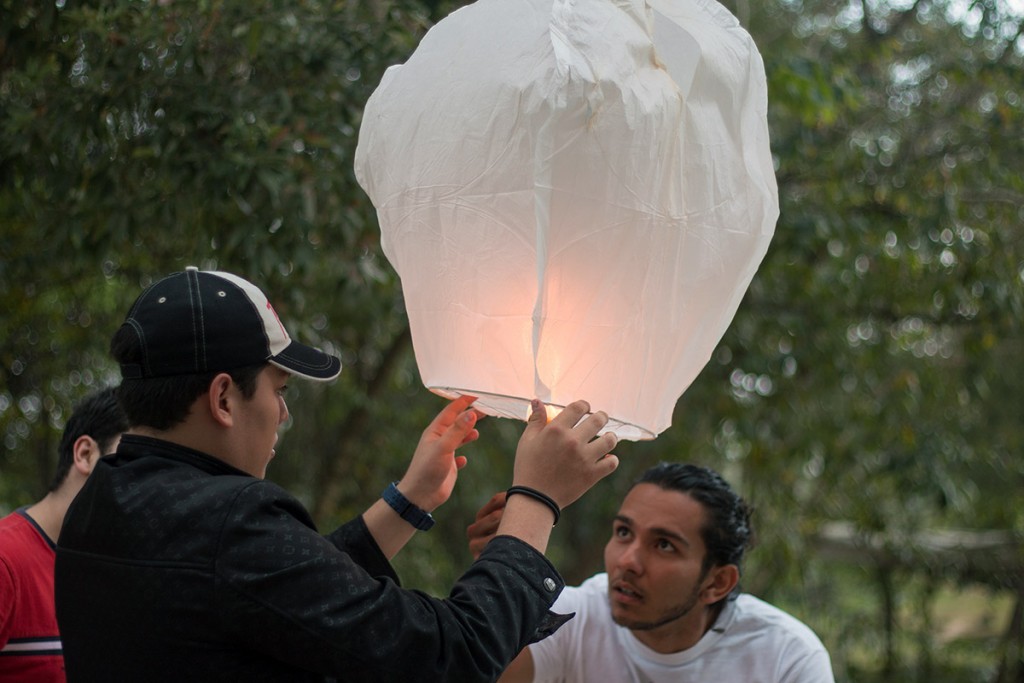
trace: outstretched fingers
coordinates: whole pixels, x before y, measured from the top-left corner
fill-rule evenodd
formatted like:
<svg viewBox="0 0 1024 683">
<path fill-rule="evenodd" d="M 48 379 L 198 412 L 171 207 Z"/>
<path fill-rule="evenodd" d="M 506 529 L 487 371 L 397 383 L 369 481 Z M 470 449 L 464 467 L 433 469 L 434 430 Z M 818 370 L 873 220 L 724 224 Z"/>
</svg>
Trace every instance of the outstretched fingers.
<svg viewBox="0 0 1024 683">
<path fill-rule="evenodd" d="M 618 468 L 620 462 L 617 455 L 606 451 L 605 454 L 598 458 L 597 463 L 597 471 L 599 475 L 599 479 L 607 476 L 613 472 Z"/>
<path fill-rule="evenodd" d="M 609 416 L 603 411 L 596 411 L 578 424 L 576 428 L 585 439 L 589 440 L 593 440 L 609 422 Z"/>
<path fill-rule="evenodd" d="M 588 415 L 591 406 L 586 401 L 580 400 L 567 405 L 563 410 L 552 422 L 559 421 L 562 425 L 575 431 L 582 440 L 586 441 L 589 449 L 597 454 L 595 459 L 602 457 L 614 448 L 618 440 L 614 433 L 608 432 L 599 437 L 600 432 L 608 425 L 610 418 L 604 411 L 597 411 Z"/>
<path fill-rule="evenodd" d="M 558 423 L 568 428 L 573 428 L 586 415 L 590 412 L 590 406 L 588 402 L 583 400 L 577 400 L 567 405 L 563 409 L 551 422 Z"/>
<path fill-rule="evenodd" d="M 463 395 L 453 400 L 440 411 L 424 432 L 422 442 L 435 442 L 445 452 L 453 451 L 479 438 L 479 432 L 473 427 L 481 414 L 469 407 L 477 398 Z"/>
<path fill-rule="evenodd" d="M 427 428 L 426 432 L 440 435 L 451 426 L 457 422 L 463 412 L 467 410 L 472 403 L 476 401 L 476 397 L 472 396 L 462 395 L 453 400 L 441 410 Z"/>
<path fill-rule="evenodd" d="M 477 413 L 473 410 L 466 410 L 456 415 L 452 422 L 438 434 L 438 445 L 443 452 L 453 451 L 462 446 L 476 440 L 479 436 L 479 432 L 474 428 L 477 418 Z"/>
</svg>

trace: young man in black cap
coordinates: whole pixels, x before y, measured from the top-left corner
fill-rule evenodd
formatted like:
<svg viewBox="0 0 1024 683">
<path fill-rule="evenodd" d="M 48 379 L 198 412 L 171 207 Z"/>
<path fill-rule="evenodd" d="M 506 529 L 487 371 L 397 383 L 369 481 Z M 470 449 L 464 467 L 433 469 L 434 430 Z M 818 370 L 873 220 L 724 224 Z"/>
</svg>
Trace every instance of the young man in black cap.
<svg viewBox="0 0 1024 683">
<path fill-rule="evenodd" d="M 188 269 L 160 280 L 140 295 L 112 342 L 112 353 L 123 369 L 119 396 L 132 425 L 113 457 L 101 461 L 69 511 L 59 539 L 56 568 L 56 600 L 69 680 L 223 681 L 310 680 L 492 681 L 523 646 L 551 633 L 561 621 L 548 610 L 565 584 L 543 555 L 558 512 L 617 467 L 613 435 L 596 436 L 608 420 L 600 411 L 582 420 L 590 406 L 576 401 L 550 422 L 537 401 L 517 449 L 510 495 L 497 537 L 442 600 L 400 588 L 389 560 L 416 532 L 433 524 L 429 513 L 448 499 L 465 458 L 454 451 L 478 436 L 469 397 L 451 402 L 424 432 L 406 472 L 363 515 L 322 537 L 300 502 L 262 477 L 274 451 L 278 428 L 288 415 L 283 393 L 291 376 L 329 381 L 341 371 L 338 359 L 291 340 L 260 289 L 231 274 Z"/>
</svg>

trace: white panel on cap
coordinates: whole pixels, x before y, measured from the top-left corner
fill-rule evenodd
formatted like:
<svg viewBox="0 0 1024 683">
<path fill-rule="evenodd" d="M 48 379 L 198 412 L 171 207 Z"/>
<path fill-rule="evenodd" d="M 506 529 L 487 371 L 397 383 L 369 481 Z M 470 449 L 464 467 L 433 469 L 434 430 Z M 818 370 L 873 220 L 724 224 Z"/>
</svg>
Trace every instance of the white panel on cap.
<svg viewBox="0 0 1024 683">
<path fill-rule="evenodd" d="M 220 271 L 208 271 L 237 285 L 246 295 L 260 314 L 269 342 L 269 349 L 272 356 L 276 356 L 285 350 L 292 341 L 269 301 L 262 291 L 252 283 L 235 275 Z"/>
</svg>

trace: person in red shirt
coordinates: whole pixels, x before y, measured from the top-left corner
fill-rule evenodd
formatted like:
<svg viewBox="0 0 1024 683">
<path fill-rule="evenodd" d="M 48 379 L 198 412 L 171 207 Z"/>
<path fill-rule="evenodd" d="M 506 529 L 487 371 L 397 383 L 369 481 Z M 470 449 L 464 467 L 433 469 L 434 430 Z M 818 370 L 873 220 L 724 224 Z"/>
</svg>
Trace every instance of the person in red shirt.
<svg viewBox="0 0 1024 683">
<path fill-rule="evenodd" d="M 55 545 L 66 511 L 100 457 L 114 451 L 122 433 L 128 429 L 127 419 L 117 403 L 114 390 L 107 388 L 89 395 L 74 410 L 62 434 L 57 471 L 48 494 L 35 504 L 21 508 L 0 519 L 0 679 L 6 683 L 46 683 L 66 681 L 62 647 L 55 613 L 54 590 Z"/>
</svg>

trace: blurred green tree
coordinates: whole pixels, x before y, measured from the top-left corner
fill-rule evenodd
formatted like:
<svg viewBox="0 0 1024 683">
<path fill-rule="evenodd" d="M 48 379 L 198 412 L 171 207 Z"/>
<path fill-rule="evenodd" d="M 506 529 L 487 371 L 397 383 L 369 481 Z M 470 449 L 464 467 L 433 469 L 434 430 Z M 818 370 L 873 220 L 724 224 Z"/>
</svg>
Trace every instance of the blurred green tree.
<svg viewBox="0 0 1024 683">
<path fill-rule="evenodd" d="M 350 369 L 335 387 L 305 389 L 310 422 L 342 426 L 342 417 L 365 409 L 394 360 L 409 345 L 395 279 L 378 254 L 373 210 L 354 181 L 351 161 L 363 103 L 386 67 L 408 54 L 427 25 L 426 11 L 416 3 L 299 2 L 101 3 L 38 5 L 4 1 L 0 45 L 0 212 L 5 335 L 0 342 L 0 428 L 5 440 L 0 455 L 4 499 L 15 505 L 38 495 L 53 463 L 52 435 L 72 399 L 94 385 L 117 381 L 104 350 L 132 298 L 153 278 L 190 264 L 239 272 L 262 284 L 294 334 L 342 354 Z M 310 488 L 357 436 L 323 433 L 326 451 L 288 474 L 305 476 Z M 337 488 L 325 483 L 315 494 L 337 502 Z"/>
</svg>

